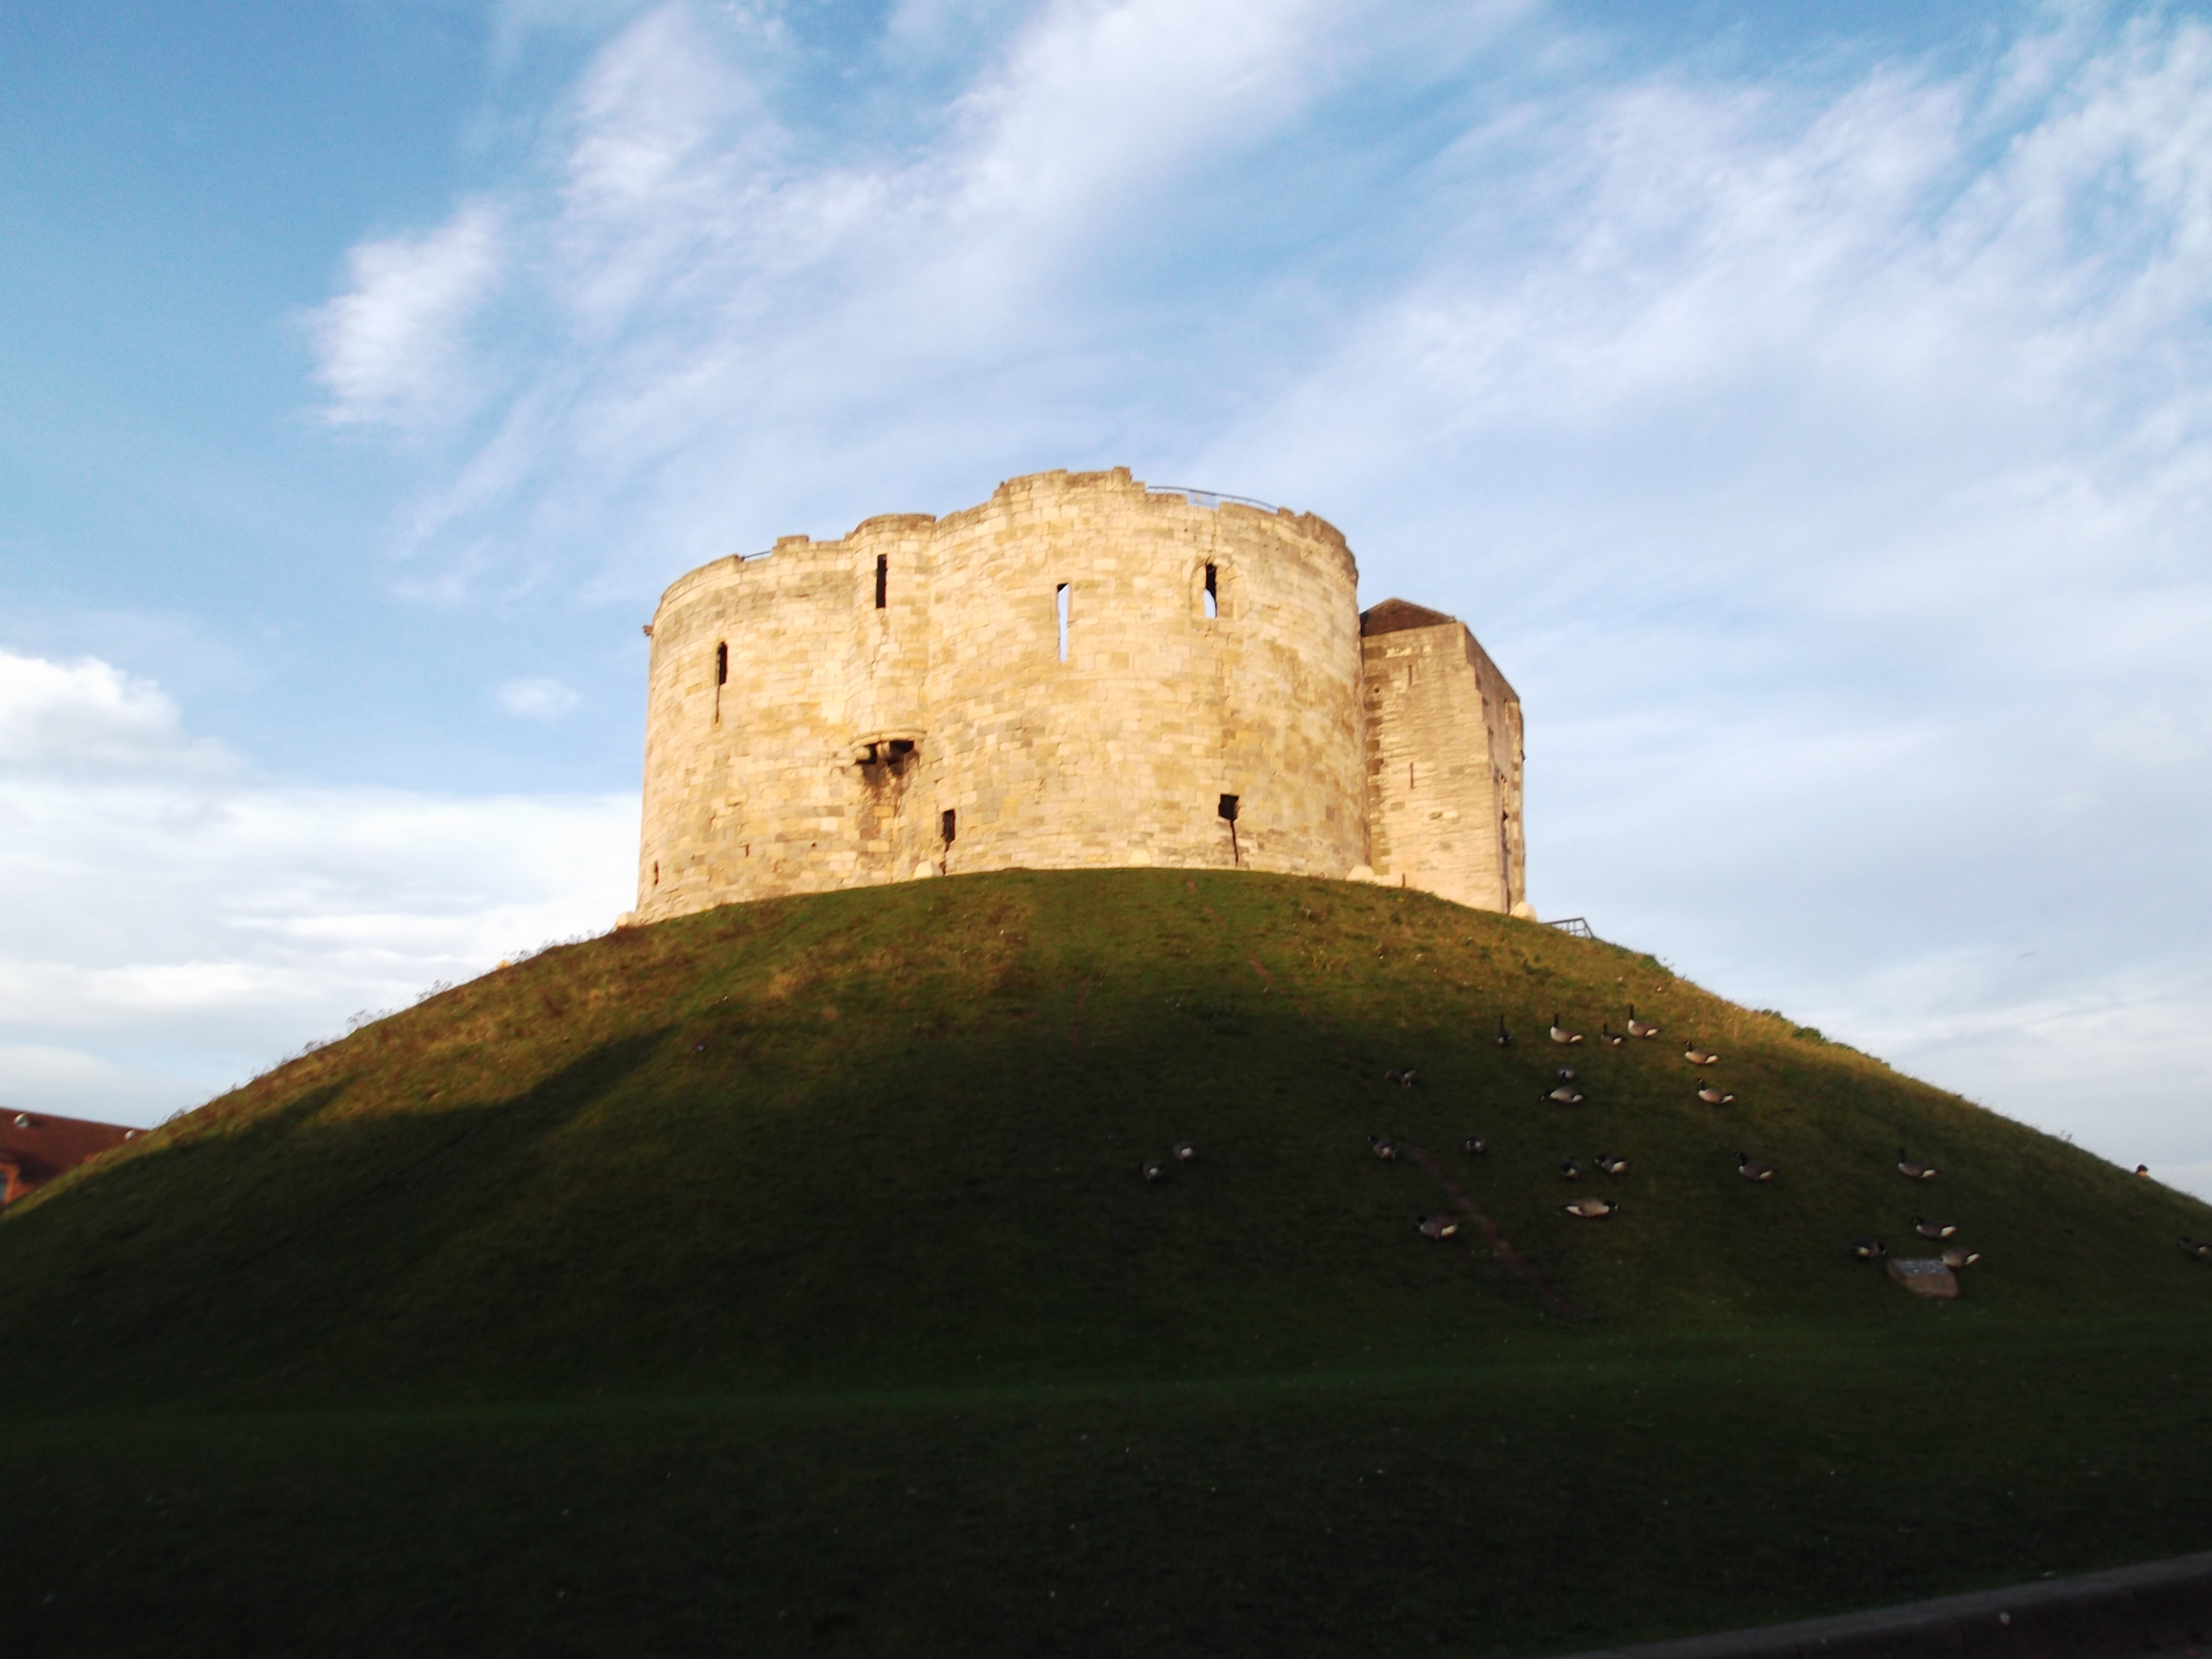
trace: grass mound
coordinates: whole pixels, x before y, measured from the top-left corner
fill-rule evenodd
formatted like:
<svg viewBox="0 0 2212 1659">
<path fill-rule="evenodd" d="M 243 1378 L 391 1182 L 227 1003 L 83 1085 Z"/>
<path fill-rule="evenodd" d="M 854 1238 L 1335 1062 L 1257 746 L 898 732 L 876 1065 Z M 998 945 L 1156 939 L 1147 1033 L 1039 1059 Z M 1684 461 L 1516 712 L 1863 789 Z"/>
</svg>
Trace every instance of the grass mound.
<svg viewBox="0 0 2212 1659">
<path fill-rule="evenodd" d="M 1636 953 L 1401 891 L 1273 877 L 1131 871 L 982 876 L 727 908 L 544 952 L 300 1059 L 48 1189 L 0 1219 L 0 1398 L 39 1429 L 3 1453 L 22 1605 L 0 1613 L 60 1651 L 179 1651 L 179 1611 L 207 1601 L 216 1651 L 308 1642 L 325 1650 L 720 1650 L 738 1630 L 754 1644 L 886 1652 L 934 1638 L 965 1650 L 1358 1650 L 1382 1639 L 1483 1653 L 1547 1649 L 1805 1613 L 2204 1546 L 2212 1451 L 2179 1378 L 2202 1364 L 2212 1279 L 2174 1240 L 2212 1231 L 2205 1207 L 1769 1015 L 1727 1005 Z M 1915 1214 L 1951 1221 L 1982 1257 L 1954 1304 L 1923 1302 L 1844 1252 L 1862 1235 L 1916 1255 Z M 459 1600 L 422 1590 L 438 1561 L 500 1559 Z M 1730 1105 L 1702 1103 L 1685 1043 L 1716 1050 Z M 1138 1166 L 1184 1139 L 1198 1155 L 1147 1184 Z M 1608 1047 L 1631 1006 L 1664 1035 Z M 1910 1183 L 1893 1168 L 1900 1145 L 1941 1176 Z M 1476 1589 L 1451 1567 L 1473 1551 L 1497 1568 Z M 1466 1224 L 1434 1244 L 1414 1221 L 1443 1212 Z M 1595 1222 L 1563 1208 L 1595 1194 L 1622 1206 Z M 1608 1596 L 1574 1594 L 1602 1549 Z M 1776 1168 L 1770 1184 L 1738 1177 L 1740 1152 Z M 1564 1063 L 1582 1103 L 1547 1100 Z M 1624 1157 L 1622 1176 L 1559 1169 Z M 1553 1012 L 1585 1042 L 1548 1041 Z"/>
</svg>

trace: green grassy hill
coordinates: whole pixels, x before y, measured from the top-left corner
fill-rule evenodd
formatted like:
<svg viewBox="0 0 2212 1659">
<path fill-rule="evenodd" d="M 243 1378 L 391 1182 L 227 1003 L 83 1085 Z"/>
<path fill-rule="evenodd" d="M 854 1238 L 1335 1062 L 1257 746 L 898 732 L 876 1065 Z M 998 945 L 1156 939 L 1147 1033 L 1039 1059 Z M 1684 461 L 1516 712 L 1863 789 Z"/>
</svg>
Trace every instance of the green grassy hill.
<svg viewBox="0 0 2212 1659">
<path fill-rule="evenodd" d="M 0 1468 L 20 1498 L 5 1528 L 23 1599 L 0 1614 L 60 1650 L 174 1652 L 196 1617 L 221 1631 L 205 1649 L 704 1651 L 747 1643 L 794 1650 L 1365 1650 L 1371 1639 L 1480 1652 L 1534 1651 L 1843 1607 L 2212 1544 L 2212 1446 L 2189 1386 L 2206 1353 L 2212 1270 L 2174 1246 L 2212 1230 L 2204 1206 L 1673 976 L 1651 957 L 1401 891 L 1287 878 L 1133 871 L 982 876 L 732 908 L 544 952 L 296 1060 L 10 1210 L 0 1223 L 0 1395 L 20 1429 Z M 1921 1301 L 1844 1251 L 1863 1234 L 1916 1254 L 1915 1213 L 1953 1220 L 1983 1256 L 1954 1304 Z M 1699 1103 L 1684 1041 L 1717 1049 L 1733 1105 Z M 1626 1176 L 1561 1181 L 1563 1158 L 1625 1156 Z M 1414 1218 L 1458 1207 L 1470 1218 L 1457 1240 L 1423 1240 Z M 1185 1139 L 1199 1155 L 1149 1186 L 1137 1168 Z M 1665 1035 L 1608 1048 L 1631 1005 Z M 1620 1200 L 1617 1217 L 1577 1221 L 1562 1206 L 1589 1194 Z M 1899 1145 L 1942 1173 L 1913 1184 L 1893 1169 Z M 1553 1011 L 1589 1038 L 1570 1051 L 1546 1040 Z M 1777 1167 L 1770 1186 L 1737 1177 L 1739 1150 Z M 1562 1062 L 1586 1101 L 1546 1101 Z M 433 1588 L 467 1562 L 470 1595 Z"/>
</svg>

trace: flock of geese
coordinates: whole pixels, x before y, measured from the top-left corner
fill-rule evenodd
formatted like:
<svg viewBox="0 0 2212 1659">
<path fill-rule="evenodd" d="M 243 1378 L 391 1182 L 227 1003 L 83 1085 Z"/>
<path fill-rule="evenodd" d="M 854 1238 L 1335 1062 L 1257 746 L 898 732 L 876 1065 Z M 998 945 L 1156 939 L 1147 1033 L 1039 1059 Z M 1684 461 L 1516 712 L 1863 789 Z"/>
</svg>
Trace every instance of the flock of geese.
<svg viewBox="0 0 2212 1659">
<path fill-rule="evenodd" d="M 1696 1098 L 1715 1108 L 1732 1104 L 1736 1097 L 1706 1073 L 1722 1056 L 1692 1042 L 1685 1049 L 1684 1060 L 1697 1071 Z M 1578 1182 L 1589 1170 L 1615 1179 L 1629 1173 L 1629 1160 L 1601 1152 L 1589 1165 L 1571 1156 L 1558 1165 L 1561 1180 Z M 1618 1049 L 1632 1040 L 1658 1038 L 1661 1028 L 1641 1019 L 1631 1004 L 1623 1031 L 1614 1032 L 1608 1020 L 1600 1024 L 1599 1041 Z M 1563 1065 L 1556 1071 L 1554 1085 L 1542 1098 L 1547 1103 L 1567 1106 L 1583 1104 L 1588 1097 L 1576 1087 L 1577 1074 L 1571 1066 Z M 1564 1204 L 1565 1213 L 1579 1219 L 1603 1219 L 1620 1212 L 1619 1199 L 1591 1196 Z M 1424 1214 L 1416 1218 L 1421 1236 L 1437 1243 L 1455 1237 L 1460 1228 L 1456 1218 Z M 1754 1184 L 1771 1183 L 1777 1173 L 1772 1166 L 1740 1151 L 1735 1157 L 1738 1176 Z M 1915 1215 L 1911 1221 L 1916 1233 L 1930 1241 L 1951 1240 L 1958 1232 L 1957 1224 Z M 1564 1048 L 1583 1044 L 1586 1034 L 1566 1026 L 1555 1009 L 1547 1034 L 1551 1042 Z M 1936 1179 L 1937 1169 L 1913 1161 L 1901 1146 L 1895 1166 L 1900 1174 L 1918 1182 Z M 1847 1245 L 1847 1254 L 1856 1260 L 1879 1261 L 1888 1253 L 1880 1239 L 1862 1237 Z M 1980 1252 L 1954 1244 L 1941 1253 L 1945 1267 L 1956 1270 L 1980 1261 Z M 1377 1159 L 1391 1163 L 1397 1158 L 1397 1143 L 1388 1137 L 1369 1136 L 1370 1147 Z M 2194 1255 L 2212 1261 L 2212 1242 L 2183 1239 L 2184 1249 Z M 1501 1013 L 1493 1041 L 1500 1049 L 1513 1047 L 1515 1038 Z M 1386 1080 L 1404 1087 L 1413 1086 L 1415 1071 L 1406 1068 L 1386 1073 Z M 1468 1136 L 1463 1148 L 1471 1158 L 1486 1155 L 1488 1144 L 1481 1136 Z"/>
<path fill-rule="evenodd" d="M 1720 1060 L 1719 1054 L 1691 1042 L 1683 1057 L 1698 1073 L 1696 1098 L 1716 1108 L 1734 1103 L 1735 1097 L 1704 1073 Z M 1571 1156 L 1558 1166 L 1561 1180 L 1578 1182 L 1589 1170 L 1618 1180 L 1629 1173 L 1629 1160 L 1601 1152 L 1589 1164 Z M 1617 1049 L 1632 1039 L 1656 1039 L 1661 1028 L 1639 1019 L 1632 1003 L 1623 1032 L 1612 1030 L 1609 1021 L 1601 1023 L 1599 1040 Z M 1563 1205 L 1565 1213 L 1579 1219 L 1604 1219 L 1618 1213 L 1623 1206 L 1619 1199 L 1588 1196 Z M 1588 1097 L 1575 1087 L 1578 1077 L 1571 1066 L 1562 1065 L 1556 1072 L 1554 1086 L 1543 1096 L 1544 1102 L 1567 1106 L 1583 1104 Z M 1449 1241 L 1461 1231 L 1457 1217 L 1423 1214 L 1415 1218 L 1419 1233 L 1432 1242 Z M 1954 1238 L 1959 1231 L 1956 1223 L 1914 1215 L 1910 1224 L 1919 1238 L 1939 1243 Z M 1937 1179 L 1938 1169 L 1914 1160 L 1899 1146 L 1894 1168 L 1906 1179 L 1920 1183 Z M 1772 1182 L 1775 1168 L 1739 1151 L 1735 1172 L 1753 1184 Z M 1845 1251 L 1853 1260 L 1877 1261 L 1889 1254 L 1881 1239 L 1869 1237 L 1851 1240 Z M 1979 1262 L 1982 1254 L 1962 1245 L 1947 1244 L 1939 1259 L 1954 1272 Z M 1565 1025 L 1554 1010 L 1547 1034 L 1552 1043 L 1565 1048 L 1584 1043 L 1585 1035 Z M 1369 1135 L 1371 1154 L 1384 1164 L 1396 1162 L 1398 1141 L 1388 1136 Z M 1139 1174 L 1146 1184 L 1164 1180 L 1170 1168 L 1170 1160 L 1147 1158 L 1140 1161 Z M 2212 1261 L 2212 1242 L 2184 1237 L 2179 1241 L 2184 1252 L 2196 1258 Z M 1417 1070 L 1406 1066 L 1386 1071 L 1383 1080 L 1404 1090 L 1414 1086 Z M 1173 1163 L 1189 1163 L 1197 1157 L 1194 1144 L 1182 1140 L 1170 1149 Z M 1515 1039 L 1501 1013 L 1493 1042 L 1500 1049 L 1512 1047 Z M 1463 1148 L 1469 1157 L 1485 1157 L 1490 1148 L 1484 1137 L 1469 1135 Z"/>
</svg>

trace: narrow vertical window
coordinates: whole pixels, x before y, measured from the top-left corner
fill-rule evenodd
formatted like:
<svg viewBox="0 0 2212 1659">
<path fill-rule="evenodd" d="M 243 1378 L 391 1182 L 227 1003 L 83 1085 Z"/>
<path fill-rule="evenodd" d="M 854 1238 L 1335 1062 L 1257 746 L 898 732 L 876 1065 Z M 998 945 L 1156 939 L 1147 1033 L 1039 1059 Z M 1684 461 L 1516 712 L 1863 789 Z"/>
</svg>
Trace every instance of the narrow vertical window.
<svg viewBox="0 0 2212 1659">
<path fill-rule="evenodd" d="M 940 818 L 941 837 L 945 845 L 949 848 L 956 839 L 957 827 L 956 810 L 947 808 L 941 812 Z"/>
<path fill-rule="evenodd" d="M 1239 796 L 1225 793 L 1218 797 L 1218 816 L 1228 823 L 1231 836 L 1232 851 L 1232 864 L 1241 866 L 1241 850 L 1239 847 L 1237 827 L 1239 811 Z"/>
<path fill-rule="evenodd" d="M 1071 618 L 1071 598 L 1069 584 L 1062 583 L 1056 586 L 1056 602 L 1058 625 L 1058 657 L 1062 663 L 1068 661 Z"/>
<path fill-rule="evenodd" d="M 715 654 L 715 682 L 718 687 L 727 684 L 728 676 L 728 647 L 726 642 L 717 644 Z"/>
<path fill-rule="evenodd" d="M 1204 568 L 1203 613 L 1209 620 L 1218 617 L 1218 577 L 1217 566 L 1208 562 Z"/>
<path fill-rule="evenodd" d="M 654 860 L 652 866 L 652 884 L 655 888 L 659 887 L 660 878 L 660 868 L 659 860 Z"/>
<path fill-rule="evenodd" d="M 878 555 L 876 561 L 875 574 L 874 605 L 878 610 L 886 608 L 888 560 L 887 555 Z"/>
</svg>

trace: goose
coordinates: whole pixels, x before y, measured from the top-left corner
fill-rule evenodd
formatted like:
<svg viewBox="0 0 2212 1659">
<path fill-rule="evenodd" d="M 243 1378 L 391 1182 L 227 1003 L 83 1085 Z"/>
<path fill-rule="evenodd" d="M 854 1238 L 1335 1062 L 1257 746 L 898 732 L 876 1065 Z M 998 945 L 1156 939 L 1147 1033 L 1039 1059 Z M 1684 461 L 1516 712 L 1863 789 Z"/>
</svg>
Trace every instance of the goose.
<svg viewBox="0 0 2212 1659">
<path fill-rule="evenodd" d="M 1956 1224 L 1930 1221 L 1916 1215 L 1912 1219 L 1913 1229 L 1919 1236 L 1930 1239 L 1943 1239 L 1954 1237 L 1957 1231 Z"/>
<path fill-rule="evenodd" d="M 1877 1238 L 1862 1238 L 1851 1242 L 1847 1247 L 1847 1252 L 1853 1259 L 1862 1261 L 1875 1261 L 1883 1258 L 1887 1254 L 1885 1247 Z"/>
<path fill-rule="evenodd" d="M 1395 1161 L 1398 1153 L 1395 1141 L 1390 1139 L 1370 1135 L 1369 1139 L 1374 1155 L 1382 1161 Z"/>
<path fill-rule="evenodd" d="M 1940 1258 L 1947 1267 L 1955 1270 L 1974 1265 L 1982 1258 L 1979 1252 L 1954 1246 L 1942 1251 Z"/>
<path fill-rule="evenodd" d="M 1487 1151 L 1486 1140 L 1476 1136 L 1469 1136 L 1464 1143 L 1465 1150 L 1469 1156 L 1479 1157 L 1486 1155 Z"/>
<path fill-rule="evenodd" d="M 1576 1080 L 1577 1073 L 1572 1067 L 1564 1066 L 1558 1068 L 1556 1074 L 1557 1080 L 1564 1083 Z"/>
<path fill-rule="evenodd" d="M 1601 1023 L 1600 1036 L 1608 1047 L 1618 1048 L 1623 1045 L 1626 1039 L 1624 1034 L 1612 1032 L 1607 1023 Z"/>
<path fill-rule="evenodd" d="M 1417 1218 L 1418 1228 L 1423 1237 L 1438 1242 L 1452 1237 L 1459 1231 L 1460 1224 L 1457 1219 L 1442 1216 L 1425 1216 Z"/>
<path fill-rule="evenodd" d="M 1176 1143 L 1171 1148 L 1173 1155 L 1176 1161 L 1187 1163 L 1194 1160 L 1196 1155 L 1196 1149 L 1193 1143 L 1184 1141 Z"/>
<path fill-rule="evenodd" d="M 1401 1070 L 1390 1070 L 1383 1074 L 1385 1081 L 1395 1084 L 1402 1088 L 1413 1087 L 1416 1073 L 1414 1069 L 1410 1067 Z"/>
<path fill-rule="evenodd" d="M 1606 1218 L 1613 1214 L 1621 1207 L 1620 1201 L 1593 1198 L 1577 1200 L 1563 1206 L 1565 1212 L 1578 1218 L 1594 1219 Z"/>
<path fill-rule="evenodd" d="M 1720 1057 L 1717 1052 L 1702 1050 L 1692 1045 L 1685 1049 L 1685 1058 L 1687 1062 L 1697 1066 L 1705 1066 L 1717 1063 Z"/>
<path fill-rule="evenodd" d="M 1144 1181 L 1149 1183 L 1161 1181 L 1166 1174 L 1165 1165 L 1159 1160 L 1147 1158 L 1140 1164 L 1140 1174 Z"/>
<path fill-rule="evenodd" d="M 1569 1181 L 1579 1181 L 1584 1169 L 1580 1160 L 1571 1158 L 1559 1164 L 1559 1172 L 1561 1178 Z"/>
<path fill-rule="evenodd" d="M 1737 1172 L 1745 1179 L 1757 1182 L 1771 1182 L 1775 1172 L 1771 1166 L 1764 1163 L 1750 1159 L 1747 1153 L 1740 1152 L 1738 1155 Z"/>
<path fill-rule="evenodd" d="M 1549 1031 L 1550 1039 L 1554 1042 L 1564 1045 L 1578 1044 L 1583 1041 L 1583 1035 L 1563 1027 L 1559 1022 L 1559 1016 L 1555 1010 Z"/>
<path fill-rule="evenodd" d="M 1697 1092 L 1697 1097 L 1708 1105 L 1721 1106 L 1732 1103 L 1735 1098 L 1733 1094 L 1723 1090 L 1717 1085 L 1709 1082 L 1701 1085 Z"/>
<path fill-rule="evenodd" d="M 1548 1101 L 1565 1105 L 1581 1104 L 1587 1098 L 1583 1094 L 1574 1090 L 1571 1085 L 1564 1084 L 1550 1091 L 1545 1097 Z"/>
<path fill-rule="evenodd" d="M 1905 1148 L 1900 1146 L 1898 1151 L 1897 1170 L 1909 1179 L 1920 1180 L 1933 1180 L 1939 1172 L 1932 1166 L 1923 1165 L 1910 1159 Z"/>
<path fill-rule="evenodd" d="M 1595 1166 L 1607 1176 L 1619 1177 L 1626 1175 L 1630 1168 L 1628 1159 L 1600 1153 L 1595 1161 Z"/>
<path fill-rule="evenodd" d="M 1632 1005 L 1629 1005 L 1626 1032 L 1629 1036 L 1643 1038 L 1656 1037 L 1660 1033 L 1660 1027 L 1638 1021 Z"/>
<path fill-rule="evenodd" d="M 2212 1242 L 2195 1240 L 2185 1236 L 2180 1238 L 2181 1248 L 2190 1255 L 2201 1259 L 2212 1260 Z"/>
<path fill-rule="evenodd" d="M 1502 1014 L 1498 1017 L 1495 1038 L 1495 1044 L 1501 1048 L 1511 1047 L 1513 1039 Z"/>
</svg>

